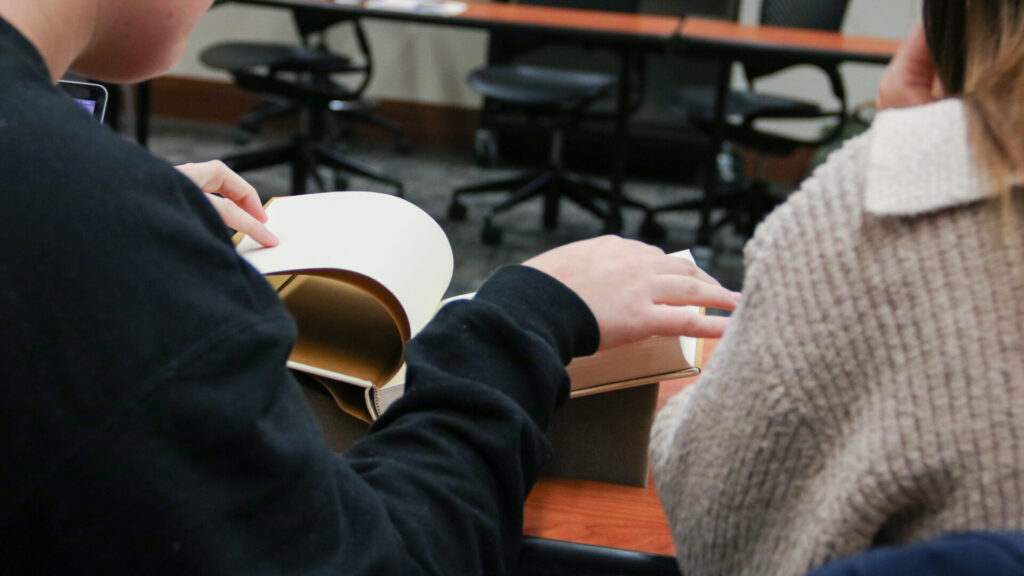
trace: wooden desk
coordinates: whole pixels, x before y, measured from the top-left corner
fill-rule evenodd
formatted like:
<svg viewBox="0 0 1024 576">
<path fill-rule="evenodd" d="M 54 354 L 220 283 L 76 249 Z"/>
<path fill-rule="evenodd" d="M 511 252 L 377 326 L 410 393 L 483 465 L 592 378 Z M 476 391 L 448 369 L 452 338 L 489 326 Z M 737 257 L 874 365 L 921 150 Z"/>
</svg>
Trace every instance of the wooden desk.
<svg viewBox="0 0 1024 576">
<path fill-rule="evenodd" d="M 898 40 L 853 36 L 832 32 L 768 26 L 746 26 L 734 22 L 699 18 L 687 18 L 680 28 L 680 39 L 683 51 L 689 54 L 700 55 L 724 59 L 736 59 L 753 54 L 779 60 L 818 63 L 854 62 L 884 64 L 890 60 L 899 46 Z"/>
<path fill-rule="evenodd" d="M 615 50 L 619 60 L 618 84 L 615 120 L 615 149 L 613 154 L 611 202 L 604 232 L 615 233 L 621 230 L 621 209 L 625 171 L 631 101 L 629 88 L 633 71 L 634 53 L 645 51 L 670 49 L 676 39 L 682 22 L 680 17 L 559 8 L 499 2 L 466 2 L 467 9 L 458 15 L 450 16 L 403 10 L 386 10 L 366 8 L 361 1 L 353 3 L 339 3 L 334 0 L 224 0 L 224 2 L 282 8 L 311 14 L 322 13 L 325 18 L 367 18 L 507 32 L 541 33 L 549 37 L 598 45 Z"/>
<path fill-rule="evenodd" d="M 538 32 L 555 37 L 591 40 L 605 44 L 622 44 L 650 46 L 666 45 L 674 39 L 681 23 L 678 17 L 557 8 L 522 4 L 495 3 L 474 1 L 466 2 L 467 9 L 458 15 L 448 16 L 404 10 L 383 10 L 364 7 L 362 3 L 338 3 L 333 0 L 225 0 L 226 3 L 246 4 L 347 16 L 353 18 L 367 18 L 488 30 Z"/>
<path fill-rule="evenodd" d="M 645 488 L 559 478 L 544 477 L 537 483 L 526 502 L 524 525 L 525 535 L 673 556 L 674 547 L 665 516 L 652 480 Z M 659 395 L 658 408 L 684 387 L 696 381 L 697 377 L 662 383 Z M 705 366 L 718 340 L 705 341 L 704 352 Z"/>
</svg>

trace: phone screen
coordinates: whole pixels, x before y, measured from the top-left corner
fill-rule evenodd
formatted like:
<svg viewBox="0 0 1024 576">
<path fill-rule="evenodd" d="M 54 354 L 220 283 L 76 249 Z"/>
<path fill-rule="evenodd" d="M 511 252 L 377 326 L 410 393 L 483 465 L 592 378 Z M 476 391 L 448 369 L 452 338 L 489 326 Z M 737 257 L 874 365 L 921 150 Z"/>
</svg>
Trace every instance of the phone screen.
<svg viewBox="0 0 1024 576">
<path fill-rule="evenodd" d="M 59 83 L 60 88 L 72 98 L 89 113 L 98 120 L 102 121 L 104 116 L 108 95 L 105 87 L 99 84 L 77 81 L 61 80 Z"/>
</svg>

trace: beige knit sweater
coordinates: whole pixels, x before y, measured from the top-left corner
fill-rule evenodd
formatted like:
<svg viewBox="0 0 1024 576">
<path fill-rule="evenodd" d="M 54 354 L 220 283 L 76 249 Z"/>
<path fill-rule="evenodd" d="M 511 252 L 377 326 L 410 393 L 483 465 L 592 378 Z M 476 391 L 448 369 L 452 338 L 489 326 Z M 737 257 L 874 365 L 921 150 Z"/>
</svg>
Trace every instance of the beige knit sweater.
<svg viewBox="0 0 1024 576">
<path fill-rule="evenodd" d="M 988 199 L 969 152 L 964 108 L 951 100 L 923 107 L 880 114 L 871 130 L 833 155 L 788 202 L 762 224 L 747 247 L 744 301 L 698 383 L 671 400 L 656 420 L 652 442 L 654 476 L 672 530 L 681 569 L 686 576 L 800 575 L 823 562 L 874 546 L 925 539 L 951 530 L 1024 529 L 1024 237 L 1004 226 L 1024 227 L 1024 201 L 1012 207 L 1018 222 L 1002 218 L 999 203 Z"/>
</svg>

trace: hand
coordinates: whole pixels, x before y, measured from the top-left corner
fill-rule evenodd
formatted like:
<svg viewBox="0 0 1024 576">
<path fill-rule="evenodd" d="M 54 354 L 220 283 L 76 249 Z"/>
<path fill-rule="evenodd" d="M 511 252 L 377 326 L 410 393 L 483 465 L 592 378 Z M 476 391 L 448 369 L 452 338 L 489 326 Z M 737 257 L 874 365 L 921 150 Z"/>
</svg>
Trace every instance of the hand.
<svg viewBox="0 0 1024 576">
<path fill-rule="evenodd" d="M 182 165 L 175 167 L 194 182 L 206 195 L 228 227 L 246 234 L 262 245 L 269 247 L 278 245 L 278 238 L 264 226 L 267 218 L 256 190 L 246 181 L 220 161 L 214 161 Z"/>
<path fill-rule="evenodd" d="M 666 255 L 660 248 L 611 235 L 566 245 L 541 254 L 524 263 L 556 278 L 578 294 L 588 306 L 597 320 L 600 332 L 600 350 L 658 335 L 681 335 L 697 337 L 720 337 L 728 324 L 728 318 L 702 315 L 683 307 L 691 305 L 733 310 L 740 300 L 740 294 L 721 287 L 718 282 L 687 260 Z"/>
<path fill-rule="evenodd" d="M 877 110 L 915 106 L 930 103 L 943 97 L 943 92 L 935 72 L 923 25 L 919 22 L 903 42 L 883 74 L 876 104 Z"/>
</svg>

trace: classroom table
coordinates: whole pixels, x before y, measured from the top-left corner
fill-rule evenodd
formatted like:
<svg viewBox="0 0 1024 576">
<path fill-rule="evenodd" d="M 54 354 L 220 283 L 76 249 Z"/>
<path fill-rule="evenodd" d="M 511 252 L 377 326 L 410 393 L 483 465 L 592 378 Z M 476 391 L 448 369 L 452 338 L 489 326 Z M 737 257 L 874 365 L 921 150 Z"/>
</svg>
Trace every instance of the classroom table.
<svg viewBox="0 0 1024 576">
<path fill-rule="evenodd" d="M 363 0 L 224 0 L 222 4 L 235 3 L 319 13 L 329 17 L 367 18 L 508 32 L 542 33 L 550 37 L 605 46 L 618 52 L 620 64 L 615 121 L 615 147 L 613 154 L 611 203 L 603 232 L 619 232 L 621 228 L 621 211 L 628 139 L 630 108 L 629 82 L 634 54 L 649 51 L 676 51 L 683 55 L 710 58 L 719 61 L 715 120 L 708 154 L 703 207 L 697 245 L 708 246 L 710 213 L 718 184 L 715 175 L 715 155 L 724 140 L 724 110 L 732 62 L 752 55 L 797 63 L 828 63 L 851 62 L 885 64 L 895 52 L 899 41 L 885 39 L 851 36 L 833 32 L 762 26 L 746 26 L 734 22 L 695 17 L 682 17 L 559 8 L 500 2 L 466 2 L 466 10 L 454 16 L 414 10 L 377 9 L 366 6 Z"/>
<path fill-rule="evenodd" d="M 378 9 L 367 7 L 363 1 L 311 0 L 224 0 L 221 4 L 233 3 L 285 9 L 313 14 L 320 13 L 326 18 L 337 17 L 366 18 L 504 32 L 539 33 L 551 38 L 600 46 L 613 50 L 617 54 L 619 62 L 612 175 L 611 200 L 603 232 L 616 233 L 622 228 L 621 210 L 631 107 L 629 85 L 636 53 L 670 50 L 676 41 L 682 21 L 679 17 L 671 16 L 560 8 L 499 2 L 467 2 L 464 12 L 450 16 L 414 10 Z"/>
</svg>

